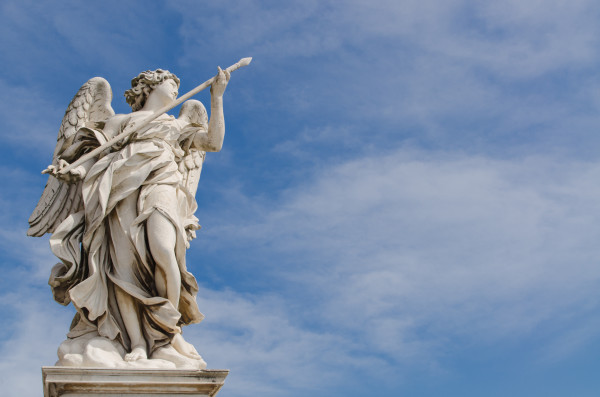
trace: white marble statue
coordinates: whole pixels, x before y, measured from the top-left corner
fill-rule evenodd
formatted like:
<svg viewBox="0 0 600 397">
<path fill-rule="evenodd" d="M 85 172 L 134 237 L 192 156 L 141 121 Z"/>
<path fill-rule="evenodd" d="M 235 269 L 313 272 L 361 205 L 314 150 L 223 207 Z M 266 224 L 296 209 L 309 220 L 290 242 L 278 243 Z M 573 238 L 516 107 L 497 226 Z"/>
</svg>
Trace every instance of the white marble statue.
<svg viewBox="0 0 600 397">
<path fill-rule="evenodd" d="M 200 226 L 194 214 L 196 207 L 195 194 L 205 153 L 221 151 L 225 132 L 223 109 L 223 97 L 232 69 L 222 70 L 211 81 L 211 107 L 210 120 L 202 103 L 192 100 L 185 102 L 178 118 L 163 114 L 148 122 L 161 109 L 173 104 L 178 95 L 179 78 L 165 70 L 145 71 L 132 80 L 132 88 L 124 93 L 133 113 L 115 115 L 110 105 L 112 94 L 108 82 L 100 77 L 93 78 L 83 85 L 68 106 L 60 128 L 52 165 L 44 172 L 50 174 L 45 190 L 29 221 L 29 235 L 36 236 L 51 233 L 50 243 L 52 251 L 61 261 L 52 268 L 49 282 L 56 301 L 64 305 L 72 303 L 77 311 L 66 340 L 59 348 L 57 365 L 147 368 L 205 368 L 206 364 L 193 346 L 183 338 L 181 327 L 204 319 L 196 303 L 197 282 L 186 266 L 185 253 Z M 92 150 L 104 145 L 125 130 L 136 131 L 94 156 L 64 173 L 73 162 Z"/>
</svg>

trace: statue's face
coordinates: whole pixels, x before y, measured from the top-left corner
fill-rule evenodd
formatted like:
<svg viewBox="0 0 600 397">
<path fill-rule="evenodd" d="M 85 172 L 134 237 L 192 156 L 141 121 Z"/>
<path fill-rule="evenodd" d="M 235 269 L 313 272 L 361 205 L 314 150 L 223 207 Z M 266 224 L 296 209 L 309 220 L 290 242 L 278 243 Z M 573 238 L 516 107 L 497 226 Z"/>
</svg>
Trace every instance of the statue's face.
<svg viewBox="0 0 600 397">
<path fill-rule="evenodd" d="M 178 94 L 178 90 L 177 83 L 172 79 L 166 79 L 166 80 L 154 87 L 154 88 L 150 94 L 150 96 L 157 96 L 159 100 L 165 104 L 165 105 L 170 103 L 176 99 Z"/>
</svg>

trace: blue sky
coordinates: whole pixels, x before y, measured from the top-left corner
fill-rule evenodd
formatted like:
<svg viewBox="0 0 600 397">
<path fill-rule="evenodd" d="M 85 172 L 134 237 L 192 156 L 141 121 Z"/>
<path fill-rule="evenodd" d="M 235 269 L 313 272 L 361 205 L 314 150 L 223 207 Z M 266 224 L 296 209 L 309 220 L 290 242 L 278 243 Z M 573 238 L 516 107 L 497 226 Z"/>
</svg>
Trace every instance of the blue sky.
<svg viewBox="0 0 600 397">
<path fill-rule="evenodd" d="M 132 78 L 144 69 L 166 68 L 180 76 L 182 94 L 242 57 L 253 56 L 253 64 L 234 73 L 225 96 L 226 136 L 222 152 L 207 155 L 198 193 L 198 216 L 203 227 L 188 253 L 188 265 L 200 283 L 199 305 L 207 320 L 184 330 L 211 367 L 232 370 L 220 396 L 596 396 L 600 387 L 600 190 L 600 4 L 590 0 L 552 1 L 381 0 L 315 1 L 155 1 L 52 2 L 4 0 L 0 6 L 0 55 L 4 59 L 0 82 L 3 187 L 0 193 L 0 267 L 1 273 L 0 387 L 6 395 L 41 396 L 41 366 L 55 363 L 56 350 L 68 330 L 73 311 L 54 302 L 46 280 L 54 262 L 46 238 L 25 238 L 28 218 L 42 191 L 46 178 L 39 173 L 50 162 L 63 112 L 79 87 L 92 76 L 104 76 L 112 85 L 116 112 L 129 111 L 122 95 Z M 207 104 L 208 92 L 197 97 Z"/>
</svg>

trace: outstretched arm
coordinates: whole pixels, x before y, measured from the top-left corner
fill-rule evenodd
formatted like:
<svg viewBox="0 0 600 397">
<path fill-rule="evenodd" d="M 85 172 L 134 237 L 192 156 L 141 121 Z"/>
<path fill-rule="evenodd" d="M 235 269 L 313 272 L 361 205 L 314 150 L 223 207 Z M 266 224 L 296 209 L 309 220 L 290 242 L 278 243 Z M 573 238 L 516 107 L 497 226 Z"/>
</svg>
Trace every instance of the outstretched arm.
<svg viewBox="0 0 600 397">
<path fill-rule="evenodd" d="M 223 108 L 223 96 L 231 74 L 226 70 L 224 71 L 219 68 L 219 72 L 215 81 L 211 87 L 211 112 L 207 132 L 198 132 L 194 138 L 194 146 L 200 150 L 210 152 L 217 152 L 221 150 L 223 144 L 225 132 L 225 126 Z"/>
</svg>

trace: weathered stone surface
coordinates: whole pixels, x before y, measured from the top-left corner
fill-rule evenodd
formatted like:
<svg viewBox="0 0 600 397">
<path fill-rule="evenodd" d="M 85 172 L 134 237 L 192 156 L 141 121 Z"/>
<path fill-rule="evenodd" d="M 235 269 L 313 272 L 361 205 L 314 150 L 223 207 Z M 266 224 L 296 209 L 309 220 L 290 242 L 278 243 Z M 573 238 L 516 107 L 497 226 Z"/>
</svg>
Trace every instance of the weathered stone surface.
<svg viewBox="0 0 600 397">
<path fill-rule="evenodd" d="M 61 396 L 70 397 L 108 397 L 125 396 L 130 397 L 153 396 L 187 396 L 215 396 L 222 386 L 229 371 L 225 370 L 137 369 L 114 369 L 102 368 L 42 367 L 44 397 L 57 397 Z"/>
</svg>

